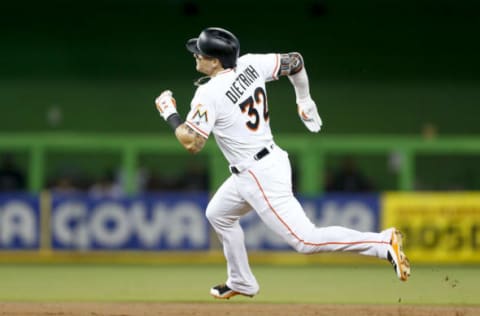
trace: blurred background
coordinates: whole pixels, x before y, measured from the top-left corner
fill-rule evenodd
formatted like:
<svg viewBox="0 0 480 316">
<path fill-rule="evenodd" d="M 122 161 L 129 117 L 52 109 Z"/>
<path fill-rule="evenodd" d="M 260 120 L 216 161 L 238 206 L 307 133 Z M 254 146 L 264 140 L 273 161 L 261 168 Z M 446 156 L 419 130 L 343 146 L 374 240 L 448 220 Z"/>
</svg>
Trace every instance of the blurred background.
<svg viewBox="0 0 480 316">
<path fill-rule="evenodd" d="M 479 56 L 480 2 L 472 0 L 359 0 L 242 1 L 233 3 L 214 0 L 139 0 L 29 1 L 3 1 L 0 5 L 0 190 L 5 193 L 0 211 L 5 213 L 13 192 L 26 192 L 38 197 L 44 189 L 53 194 L 53 207 L 64 204 L 64 193 L 84 194 L 85 214 L 95 213 L 97 199 L 137 199 L 140 194 L 154 194 L 157 202 L 143 201 L 151 220 L 155 203 L 166 203 L 172 207 L 195 194 L 202 195 L 195 203 L 202 209 L 205 200 L 229 174 L 211 139 L 205 152 L 193 158 L 178 146 L 169 128 L 157 114 L 152 100 L 164 89 L 173 90 L 181 115 L 186 114 L 195 89 L 193 82 L 201 75 L 196 73 L 194 60 L 185 48 L 185 42 L 210 26 L 224 27 L 236 34 L 241 42 L 241 53 L 302 52 L 310 79 L 311 91 L 325 125 L 319 135 L 309 135 L 296 115 L 295 96 L 288 79 L 271 83 L 268 90 L 272 129 L 278 143 L 290 151 L 294 172 L 294 191 L 303 198 L 312 200 L 317 217 L 326 224 L 323 206 L 330 197 L 337 205 L 337 221 L 347 211 L 355 193 L 367 195 L 366 209 L 373 210 L 371 225 L 357 227 L 377 230 L 385 223 L 398 223 L 382 217 L 384 192 L 437 192 L 442 199 L 450 193 L 474 192 L 480 189 L 480 129 L 475 108 L 480 105 L 480 61 Z M 477 221 L 468 221 L 463 239 L 477 241 Z M 16 232 L 11 239 L 3 239 L 3 246 L 8 249 L 25 241 Z M 45 245 L 37 238 L 32 248 L 57 246 L 55 236 Z M 42 212 L 35 199 L 30 206 L 39 219 Z M 67 247 L 98 247 L 85 241 Z M 356 218 L 333 223 L 356 225 Z M 38 222 L 38 236 L 47 228 Z M 122 204 L 127 214 L 132 202 Z M 430 241 L 434 239 L 427 230 L 424 237 Z M 167 192 L 181 196 L 164 198 Z M 4 228 L 9 223 L 3 215 Z"/>
</svg>

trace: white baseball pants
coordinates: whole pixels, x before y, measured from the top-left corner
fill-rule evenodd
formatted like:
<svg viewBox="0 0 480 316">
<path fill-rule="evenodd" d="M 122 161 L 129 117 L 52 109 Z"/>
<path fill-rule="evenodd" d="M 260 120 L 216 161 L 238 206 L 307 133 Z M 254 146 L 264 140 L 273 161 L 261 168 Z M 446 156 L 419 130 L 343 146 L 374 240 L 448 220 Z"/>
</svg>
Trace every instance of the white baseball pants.
<svg viewBox="0 0 480 316">
<path fill-rule="evenodd" d="M 299 253 L 333 252 L 338 251 L 347 252 L 355 252 L 362 255 L 386 258 L 388 245 L 391 237 L 391 230 L 387 230 L 380 233 L 362 232 L 338 226 L 322 227 L 316 227 L 306 215 L 301 205 L 292 193 L 291 174 L 291 168 L 287 153 L 275 145 L 268 155 L 257 161 L 253 160 L 247 169 L 238 174 L 233 174 L 225 181 L 212 198 L 206 210 L 206 216 L 216 232 L 222 244 L 227 263 L 228 278 L 225 284 L 235 291 L 250 295 L 256 294 L 259 290 L 259 286 L 249 266 L 247 253 L 244 241 L 244 234 L 239 222 L 241 216 L 254 209 L 265 224 L 274 231 Z"/>
</svg>

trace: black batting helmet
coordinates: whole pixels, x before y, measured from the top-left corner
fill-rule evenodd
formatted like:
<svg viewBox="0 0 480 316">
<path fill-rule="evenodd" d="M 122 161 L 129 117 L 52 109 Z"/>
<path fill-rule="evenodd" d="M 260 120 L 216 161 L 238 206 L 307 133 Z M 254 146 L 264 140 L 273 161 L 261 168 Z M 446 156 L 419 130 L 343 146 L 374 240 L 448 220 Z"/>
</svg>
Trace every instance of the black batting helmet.
<svg viewBox="0 0 480 316">
<path fill-rule="evenodd" d="M 187 49 L 192 53 L 206 56 L 218 58 L 225 69 L 235 67 L 239 56 L 240 49 L 240 45 L 239 41 L 234 34 L 224 29 L 215 27 L 205 28 L 200 34 L 199 37 L 190 39 L 186 44 Z"/>
</svg>

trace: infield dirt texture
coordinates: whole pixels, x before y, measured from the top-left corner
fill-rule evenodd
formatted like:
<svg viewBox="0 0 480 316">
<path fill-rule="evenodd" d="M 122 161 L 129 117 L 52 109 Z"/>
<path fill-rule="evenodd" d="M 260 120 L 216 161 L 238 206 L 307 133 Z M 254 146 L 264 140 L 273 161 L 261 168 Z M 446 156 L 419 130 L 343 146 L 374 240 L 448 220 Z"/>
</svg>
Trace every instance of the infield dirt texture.
<svg viewBox="0 0 480 316">
<path fill-rule="evenodd" d="M 397 316 L 445 316 L 449 315 L 456 316 L 469 316 L 480 315 L 480 307 L 474 307 L 403 306 L 371 305 L 334 305 L 312 304 L 268 304 L 226 303 L 222 302 L 209 304 L 193 303 L 72 303 L 0 303 L 1 315 L 36 315 L 41 316 L 45 315 L 80 316 L 95 316 L 99 315 L 106 316 L 128 316 L 132 315 L 157 316 L 177 316 L 181 315 L 194 316 L 218 315 L 239 316 L 265 315 L 280 316 L 292 315 L 307 316 L 378 316 L 382 315 Z"/>
<path fill-rule="evenodd" d="M 2 264 L 0 268 L 0 316 L 15 315 L 109 316 L 166 315 L 221 315 L 225 316 L 252 315 L 309 315 L 362 316 L 366 315 L 417 316 L 443 315 L 461 316 L 480 315 L 480 269 L 476 266 L 464 267 L 442 266 L 438 267 L 414 266 L 411 279 L 406 283 L 398 281 L 389 265 L 352 265 L 334 266 L 318 265 L 296 266 L 254 265 L 253 268 L 261 285 L 261 292 L 255 298 L 235 297 L 227 301 L 215 300 L 208 295 L 208 287 L 224 280 L 225 269 L 224 265 L 116 265 L 98 264 L 34 265 Z"/>
</svg>

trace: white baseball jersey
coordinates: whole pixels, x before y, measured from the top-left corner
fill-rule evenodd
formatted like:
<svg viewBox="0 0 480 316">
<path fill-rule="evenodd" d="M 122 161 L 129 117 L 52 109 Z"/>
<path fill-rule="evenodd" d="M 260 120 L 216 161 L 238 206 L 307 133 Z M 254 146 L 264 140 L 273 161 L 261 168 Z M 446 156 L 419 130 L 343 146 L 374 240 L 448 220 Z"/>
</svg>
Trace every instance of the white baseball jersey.
<svg viewBox="0 0 480 316">
<path fill-rule="evenodd" d="M 208 82 L 198 88 L 191 103 L 191 108 L 186 120 L 186 124 L 206 139 L 212 131 L 220 149 L 230 164 L 234 165 L 251 157 L 262 148 L 266 146 L 273 141 L 269 123 L 269 117 L 267 95 L 265 87 L 265 82 L 278 79 L 276 75 L 279 68 L 279 54 L 248 54 L 239 58 L 235 69 L 227 69 L 219 73 Z"/>
</svg>

